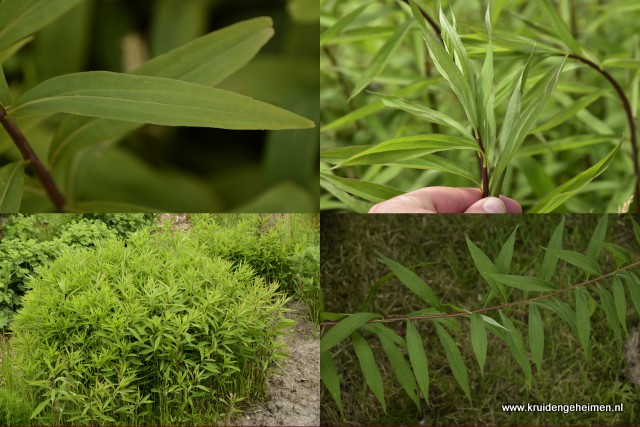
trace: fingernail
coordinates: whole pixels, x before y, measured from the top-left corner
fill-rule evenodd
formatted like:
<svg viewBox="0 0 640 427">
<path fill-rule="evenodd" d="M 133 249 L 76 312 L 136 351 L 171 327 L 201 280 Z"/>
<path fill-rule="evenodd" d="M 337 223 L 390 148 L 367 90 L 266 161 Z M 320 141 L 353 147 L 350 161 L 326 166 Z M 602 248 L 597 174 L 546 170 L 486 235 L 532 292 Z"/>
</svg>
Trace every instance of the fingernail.
<svg viewBox="0 0 640 427">
<path fill-rule="evenodd" d="M 489 197 L 485 199 L 485 200 L 482 206 L 483 210 L 488 213 L 506 213 L 506 207 L 504 203 L 498 198 L 494 197 Z"/>
</svg>

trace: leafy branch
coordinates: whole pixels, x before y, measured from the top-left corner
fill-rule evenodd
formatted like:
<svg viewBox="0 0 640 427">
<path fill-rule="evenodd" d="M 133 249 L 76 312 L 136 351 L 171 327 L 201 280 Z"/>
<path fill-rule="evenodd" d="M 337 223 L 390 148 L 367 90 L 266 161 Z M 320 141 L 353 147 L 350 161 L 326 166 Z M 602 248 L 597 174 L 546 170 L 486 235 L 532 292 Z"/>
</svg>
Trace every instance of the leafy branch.
<svg viewBox="0 0 640 427">
<path fill-rule="evenodd" d="M 533 377 L 530 358 L 541 371 L 544 351 L 544 330 L 540 308 L 555 314 L 567 324 L 580 343 L 586 359 L 591 360 L 591 307 L 600 307 L 604 312 L 606 319 L 618 342 L 622 343 L 626 330 L 627 302 L 625 294 L 629 295 L 636 313 L 640 315 L 640 278 L 630 270 L 640 267 L 640 261 L 633 261 L 631 254 L 624 248 L 606 241 L 607 219 L 606 214 L 599 222 L 584 253 L 563 249 L 562 242 L 564 219 L 557 226 L 544 250 L 542 264 L 535 275 L 527 276 L 510 273 L 517 228 L 503 244 L 499 254 L 492 260 L 467 237 L 468 250 L 478 272 L 489 287 L 484 300 L 484 307 L 472 310 L 441 302 L 433 289 L 412 270 L 381 254 L 379 256 L 401 283 L 422 300 L 427 307 L 405 315 L 386 317 L 371 311 L 369 302 L 377 291 L 377 284 L 372 289 L 362 312 L 347 315 L 332 313 L 322 313 L 323 326 L 328 327 L 321 340 L 321 376 L 325 386 L 341 410 L 340 383 L 331 350 L 351 336 L 365 381 L 385 410 L 384 391 L 377 366 L 366 338 L 359 332 L 366 332 L 378 338 L 398 380 L 410 398 L 420 407 L 422 399 L 429 403 L 427 359 L 434 344 L 428 343 L 429 352 L 425 352 L 425 345 L 414 322 L 420 320 L 432 321 L 453 374 L 468 399 L 472 399 L 466 367 L 457 344 L 451 336 L 449 330 L 461 331 L 456 318 L 468 318 L 470 342 L 483 375 L 487 354 L 487 333 L 490 332 L 506 343 L 524 375 L 526 388 L 531 388 Z M 560 260 L 585 273 L 587 280 L 559 289 L 552 280 Z M 522 334 L 503 310 L 515 306 L 528 306 L 529 352 Z M 603 274 L 597 261 L 603 251 L 610 253 L 618 265 L 613 271 Z M 402 321 L 406 323 L 406 337 L 383 324 Z M 513 290 L 534 293 L 533 297 L 511 300 Z M 573 307 L 558 297 L 570 293 L 574 293 L 575 303 Z M 640 243 L 640 227 L 630 217 L 638 243 Z M 591 284 L 599 296 L 600 304 L 596 303 L 588 288 Z M 611 292 L 600 283 L 606 279 L 610 280 Z M 491 300 L 496 298 L 503 301 L 490 305 Z M 497 313 L 495 317 L 488 316 L 489 311 Z M 408 362 L 403 353 L 406 348 Z"/>
</svg>

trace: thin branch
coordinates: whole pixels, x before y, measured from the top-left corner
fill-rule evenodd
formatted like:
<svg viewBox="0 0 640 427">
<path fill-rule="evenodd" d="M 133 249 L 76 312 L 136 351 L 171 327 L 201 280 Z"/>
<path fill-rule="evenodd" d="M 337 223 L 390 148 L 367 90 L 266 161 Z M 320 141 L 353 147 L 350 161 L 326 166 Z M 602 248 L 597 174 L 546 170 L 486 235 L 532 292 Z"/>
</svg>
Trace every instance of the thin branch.
<svg viewBox="0 0 640 427">
<path fill-rule="evenodd" d="M 372 319 L 366 323 L 386 323 L 419 319 L 433 319 L 457 317 L 469 316 L 471 314 L 493 311 L 515 306 L 526 304 L 540 300 L 548 299 L 575 289 L 584 286 L 591 284 L 629 269 L 640 266 L 640 261 L 631 264 L 608 273 L 599 277 L 575 284 L 548 294 L 542 295 L 524 300 L 504 304 L 496 306 L 482 308 L 470 311 L 435 315 L 426 315 L 404 316 L 391 317 L 380 319 Z M 320 325 L 336 325 L 339 321 L 324 321 Z"/>
<path fill-rule="evenodd" d="M 7 116 L 7 112 L 1 104 L 0 107 L 0 122 L 5 129 L 21 153 L 24 158 L 32 169 L 41 183 L 47 194 L 57 211 L 61 212 L 64 210 L 65 200 L 56 185 L 48 170 L 43 165 L 30 145 L 24 135 L 12 119 Z"/>
<path fill-rule="evenodd" d="M 597 71 L 610 82 L 616 91 L 620 99 L 627 118 L 630 131 L 630 141 L 632 153 L 632 161 L 635 179 L 634 199 L 636 202 L 636 211 L 640 214 L 640 170 L 638 144 L 637 139 L 635 122 L 633 116 L 633 112 L 629 100 L 620 84 L 616 81 L 610 73 L 592 61 L 586 58 L 576 54 L 567 54 L 569 58 L 575 59 L 587 65 Z"/>
<path fill-rule="evenodd" d="M 423 16 L 431 26 L 434 30 L 440 39 L 442 41 L 443 41 L 440 27 L 432 17 L 419 7 L 418 8 Z M 409 4 L 409 0 L 402 0 L 406 3 Z"/>
<path fill-rule="evenodd" d="M 477 132 L 476 137 L 477 143 L 481 151 L 478 155 L 480 167 L 482 178 L 482 197 L 485 198 L 489 196 L 489 184 L 490 178 L 486 158 L 486 152 L 485 147 L 483 143 L 481 135 Z"/>
</svg>

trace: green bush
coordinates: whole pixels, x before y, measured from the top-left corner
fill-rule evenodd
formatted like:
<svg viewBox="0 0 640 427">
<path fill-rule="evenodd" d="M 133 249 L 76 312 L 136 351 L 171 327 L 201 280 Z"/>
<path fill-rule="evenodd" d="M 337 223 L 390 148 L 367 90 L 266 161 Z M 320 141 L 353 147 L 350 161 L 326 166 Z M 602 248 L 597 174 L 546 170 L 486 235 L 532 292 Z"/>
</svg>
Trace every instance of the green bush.
<svg viewBox="0 0 640 427">
<path fill-rule="evenodd" d="M 305 304 L 310 320 L 316 324 L 318 323 L 319 315 L 321 308 L 320 271 L 320 246 L 310 246 L 290 257 L 289 261 L 291 265 L 297 292 L 301 299 Z"/>
<path fill-rule="evenodd" d="M 29 419 L 32 409 L 27 402 L 26 402 L 18 395 L 4 388 L 0 390 L 0 425 L 5 426 L 23 426 L 29 424 Z"/>
<path fill-rule="evenodd" d="M 29 385 L 27 389 L 36 409 L 35 422 L 48 424 L 104 425 L 211 424 L 234 412 L 239 402 L 263 397 L 271 360 L 282 357 L 279 336 L 284 326 L 291 322 L 282 318 L 286 298 L 278 292 L 276 284 L 268 284 L 245 264 L 233 266 L 230 262 L 206 255 L 204 247 L 187 234 L 153 234 L 148 228 L 131 235 L 126 246 L 119 240 L 101 240 L 94 249 L 65 248 L 57 259 L 39 271 L 40 275 L 29 283 L 32 288 L 23 299 L 24 305 L 12 322 L 16 366 Z"/>
<path fill-rule="evenodd" d="M 111 229 L 117 232 L 119 237 L 124 238 L 130 234 L 142 228 L 153 224 L 153 214 L 133 213 L 106 213 L 102 214 L 83 214 L 83 218 L 98 220 L 106 224 Z"/>
<path fill-rule="evenodd" d="M 105 239 L 113 238 L 117 238 L 117 232 L 108 227 L 104 222 L 86 219 L 79 219 L 81 220 L 68 225 L 60 235 L 60 240 L 68 245 L 78 245 L 88 247 L 94 247 L 98 241 Z"/>
</svg>

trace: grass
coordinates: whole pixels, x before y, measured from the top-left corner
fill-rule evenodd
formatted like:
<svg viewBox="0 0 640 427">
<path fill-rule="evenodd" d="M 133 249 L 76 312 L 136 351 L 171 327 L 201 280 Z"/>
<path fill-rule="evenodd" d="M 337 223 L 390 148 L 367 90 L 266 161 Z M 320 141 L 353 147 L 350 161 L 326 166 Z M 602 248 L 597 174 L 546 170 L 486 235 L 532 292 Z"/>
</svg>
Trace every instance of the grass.
<svg viewBox="0 0 640 427">
<path fill-rule="evenodd" d="M 342 382 L 342 400 L 345 413 L 341 416 L 326 389 L 322 388 L 322 424 L 395 425 L 477 425 L 632 425 L 640 421 L 636 408 L 640 403 L 640 397 L 635 387 L 625 379 L 622 352 L 601 310 L 597 309 L 592 317 L 593 360 L 587 363 L 579 343 L 562 320 L 546 311 L 542 311 L 545 333 L 545 347 L 542 372 L 535 372 L 531 389 L 526 391 L 524 376 L 505 344 L 490 334 L 485 374 L 483 379 L 470 345 L 467 320 L 461 320 L 462 332 L 452 334 L 460 346 L 469 375 L 472 400 L 471 405 L 450 372 L 446 358 L 430 322 L 417 322 L 429 356 L 430 384 L 429 407 L 422 413 L 418 412 L 397 381 L 378 342 L 369 339 L 382 373 L 388 410 L 386 415 L 373 395 L 366 387 L 351 346 L 341 345 L 334 354 Z M 543 249 L 561 219 L 559 215 L 481 217 L 477 216 L 380 216 L 330 215 L 323 218 L 321 280 L 326 311 L 348 313 L 362 311 L 362 305 L 373 282 L 389 271 L 375 254 L 375 250 L 407 266 L 431 260 L 438 263 L 417 268 L 417 273 L 433 287 L 443 303 L 451 302 L 468 309 L 481 307 L 487 287 L 482 281 L 469 255 L 464 239 L 465 234 L 491 257 L 495 257 L 515 226 L 520 225 L 516 241 L 512 269 L 514 274 L 532 274 L 541 264 Z M 425 306 L 394 278 L 380 288 L 372 309 L 383 314 L 405 314 Z M 604 404 L 624 404 L 624 412 L 563 413 L 541 412 L 503 413 L 500 405 L 505 403 Z M 599 219 L 596 215 L 573 215 L 567 217 L 563 244 L 565 248 L 583 252 Z M 607 241 L 618 244 L 638 254 L 629 219 L 610 216 Z M 584 275 L 560 261 L 553 281 L 564 286 L 584 280 Z M 507 313 L 526 338 L 526 306 L 512 307 Z M 601 257 L 605 273 L 616 266 L 609 255 Z M 639 318 L 628 316 L 629 327 L 637 324 Z M 403 324 L 389 324 L 401 333 Z"/>
</svg>

